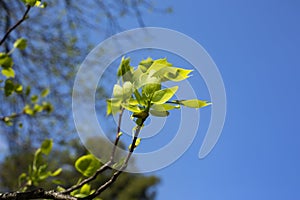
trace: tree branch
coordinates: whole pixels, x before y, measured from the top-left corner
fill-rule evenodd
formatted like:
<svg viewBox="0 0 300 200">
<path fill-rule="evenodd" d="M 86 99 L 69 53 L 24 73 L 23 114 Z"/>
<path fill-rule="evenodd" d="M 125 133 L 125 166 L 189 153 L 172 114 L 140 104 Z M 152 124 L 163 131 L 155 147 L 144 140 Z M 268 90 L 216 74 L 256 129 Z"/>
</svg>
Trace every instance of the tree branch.
<svg viewBox="0 0 300 200">
<path fill-rule="evenodd" d="M 15 25 L 8 29 L 3 38 L 1 39 L 0 44 L 1 46 L 3 43 L 7 38 L 12 31 L 16 28 L 24 21 L 27 19 L 27 15 L 31 8 L 31 6 L 27 5 L 27 8 L 23 16 L 22 17 Z"/>
<path fill-rule="evenodd" d="M 80 188 L 81 187 L 85 184 L 86 184 L 96 179 L 98 175 L 105 171 L 105 170 L 110 169 L 112 164 L 114 164 L 114 160 L 116 148 L 117 146 L 121 135 L 119 134 L 121 130 L 121 124 L 124 108 L 122 108 L 120 112 L 119 117 L 117 131 L 115 140 L 114 145 L 110 159 L 110 160 L 100 167 L 92 176 L 87 178 L 83 180 L 79 183 L 61 192 L 63 194 L 68 194 L 73 191 Z"/>
<path fill-rule="evenodd" d="M 69 195 L 62 194 L 58 192 L 52 191 L 46 191 L 42 189 L 36 189 L 36 190 L 25 192 L 17 192 L 3 193 L 1 194 L 0 192 L 0 200 L 19 200 L 38 199 L 44 199 L 63 200 L 79 200 L 80 198 L 73 197 Z"/>
<path fill-rule="evenodd" d="M 82 199 L 87 200 L 92 199 L 98 196 L 110 186 L 115 182 L 118 177 L 123 171 L 127 166 L 129 161 L 136 146 L 135 145 L 137 139 L 141 129 L 143 125 L 143 122 L 141 126 L 137 126 L 137 128 L 134 135 L 129 152 L 124 163 L 123 164 L 118 170 L 114 172 L 110 179 L 102 185 L 92 194 Z"/>
</svg>

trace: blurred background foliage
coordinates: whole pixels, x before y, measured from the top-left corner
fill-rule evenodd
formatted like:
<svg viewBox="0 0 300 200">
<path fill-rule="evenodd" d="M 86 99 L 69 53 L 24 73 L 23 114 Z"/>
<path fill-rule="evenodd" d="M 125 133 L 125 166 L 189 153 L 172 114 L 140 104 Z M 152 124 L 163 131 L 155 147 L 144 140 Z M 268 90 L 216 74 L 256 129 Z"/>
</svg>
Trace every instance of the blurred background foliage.
<svg viewBox="0 0 300 200">
<path fill-rule="evenodd" d="M 14 61 L 14 68 L 16 75 L 15 80 L 31 91 L 31 95 L 38 95 L 47 87 L 51 92 L 46 98 L 54 107 L 52 114 L 40 113 L 34 116 L 22 115 L 15 119 L 13 124 L 8 126 L 1 122 L 0 129 L 0 139 L 5 141 L 8 147 L 8 154 L 1 160 L 0 169 L 0 190 L 14 190 L 18 189 L 17 180 L 19 175 L 27 169 L 28 164 L 32 162 L 32 154 L 43 139 L 48 138 L 53 138 L 55 147 L 49 159 L 52 169 L 62 166 L 64 170 L 60 177 L 61 185 L 68 186 L 74 184 L 78 175 L 73 166 L 76 158 L 87 152 L 82 146 L 76 133 L 72 117 L 71 102 L 73 82 L 78 67 L 88 53 L 95 45 L 95 41 L 99 42 L 109 36 L 126 29 L 124 21 L 129 21 L 136 26 L 144 26 L 143 13 L 150 12 L 154 15 L 163 15 L 173 10 L 169 8 L 159 8 L 156 1 L 146 0 L 121 0 L 111 1 L 95 0 L 85 1 L 57 0 L 47 1 L 48 6 L 44 9 L 33 8 L 29 14 L 29 18 L 14 30 L 0 47 L 1 52 L 9 52 L 18 38 L 23 37 L 28 41 L 27 48 L 22 51 L 16 51 L 11 55 Z M 155 191 L 152 186 L 156 185 L 160 180 L 153 176 L 133 175 L 124 173 L 113 187 L 103 193 L 103 199 L 118 199 L 118 195 L 122 195 L 122 199 L 154 199 Z M 22 1 L 0 0 L 0 38 L 2 38 L 8 29 L 16 23 L 22 16 L 26 9 Z M 12 95 L 8 97 L 1 91 L 0 96 L 1 105 L 0 110 L 0 116 L 6 116 L 12 113 L 21 111 L 28 100 L 25 95 Z M 88 35 L 91 31 L 99 33 L 99 38 L 92 38 Z M 104 88 L 99 88 L 98 92 L 105 98 L 106 94 Z M 44 188 L 53 188 L 53 184 L 47 183 Z M 104 174 L 98 181 L 103 181 L 108 174 Z"/>
</svg>

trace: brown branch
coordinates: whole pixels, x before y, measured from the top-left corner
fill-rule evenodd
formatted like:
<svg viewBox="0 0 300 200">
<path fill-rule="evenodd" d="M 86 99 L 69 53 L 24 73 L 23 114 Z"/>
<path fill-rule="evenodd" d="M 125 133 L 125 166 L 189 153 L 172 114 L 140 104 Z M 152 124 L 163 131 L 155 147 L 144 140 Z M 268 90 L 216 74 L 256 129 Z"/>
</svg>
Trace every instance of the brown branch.
<svg viewBox="0 0 300 200">
<path fill-rule="evenodd" d="M 137 128 L 134 135 L 129 152 L 124 163 L 123 164 L 118 170 L 114 172 L 110 179 L 102 185 L 92 194 L 82 199 L 87 200 L 92 199 L 98 196 L 110 186 L 116 181 L 118 177 L 126 168 L 134 150 L 136 146 L 135 145 L 137 139 L 143 124 L 143 122 L 141 126 L 137 126 Z"/>
<path fill-rule="evenodd" d="M 1 45 L 2 45 L 12 31 L 16 28 L 24 21 L 27 19 L 27 15 L 31 8 L 31 6 L 27 5 L 27 8 L 23 16 L 22 17 L 15 25 L 8 29 L 3 38 L 1 39 L 0 44 Z"/>
<path fill-rule="evenodd" d="M 103 165 L 91 176 L 83 180 L 79 183 L 76 185 L 70 187 L 62 192 L 60 193 L 64 194 L 68 194 L 73 191 L 80 188 L 81 187 L 85 184 L 86 184 L 96 179 L 98 175 L 105 171 L 105 170 L 110 169 L 112 164 L 114 164 L 114 160 L 116 148 L 117 146 L 121 135 L 119 134 L 121 130 L 121 124 L 124 108 L 122 108 L 120 112 L 119 117 L 117 131 L 115 140 L 114 145 L 110 159 L 110 160 Z"/>
<path fill-rule="evenodd" d="M 44 199 L 63 200 L 79 200 L 80 198 L 73 197 L 69 195 L 62 194 L 58 192 L 54 191 L 46 191 L 42 189 L 36 189 L 36 190 L 25 192 L 16 192 L 4 193 L 0 193 L 0 200 L 19 200 L 38 199 Z"/>
</svg>

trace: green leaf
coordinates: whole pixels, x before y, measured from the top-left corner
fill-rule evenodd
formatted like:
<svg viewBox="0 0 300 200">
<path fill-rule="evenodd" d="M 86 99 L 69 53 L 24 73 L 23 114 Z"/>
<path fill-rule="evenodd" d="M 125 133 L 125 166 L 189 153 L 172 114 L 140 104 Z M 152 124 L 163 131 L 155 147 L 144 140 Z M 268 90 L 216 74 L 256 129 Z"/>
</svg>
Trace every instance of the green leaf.
<svg viewBox="0 0 300 200">
<path fill-rule="evenodd" d="M 42 110 L 46 111 L 47 113 L 51 113 L 53 111 L 53 107 L 51 103 L 47 102 L 43 101 L 45 102 L 42 102 Z"/>
<path fill-rule="evenodd" d="M 53 177 L 57 176 L 62 172 L 62 168 L 58 168 L 58 169 L 51 173 L 52 178 Z"/>
<path fill-rule="evenodd" d="M 174 107 L 174 105 L 166 104 L 154 104 L 151 106 L 151 110 L 152 109 L 156 111 L 166 111 L 175 109 L 179 109 L 180 107 L 179 105 L 175 105 Z"/>
<path fill-rule="evenodd" d="M 125 100 L 129 98 L 129 96 L 130 98 L 133 92 L 133 86 L 131 82 L 127 81 L 123 84 L 123 100 Z"/>
<path fill-rule="evenodd" d="M 36 103 L 38 100 L 38 96 L 36 95 L 32 95 L 31 97 L 31 101 L 32 103 Z"/>
<path fill-rule="evenodd" d="M 201 108 L 212 104 L 210 103 L 209 102 L 196 99 L 192 99 L 190 100 L 179 100 L 179 101 L 177 100 L 176 102 L 180 102 L 178 103 L 187 107 L 194 108 Z"/>
<path fill-rule="evenodd" d="M 33 115 L 34 113 L 34 112 L 29 105 L 25 105 L 24 109 L 23 107 L 23 112 L 28 115 Z"/>
<path fill-rule="evenodd" d="M 37 1 L 38 0 L 23 0 L 26 4 L 27 5 L 31 6 L 35 6 L 35 5 Z"/>
<path fill-rule="evenodd" d="M 119 112 L 121 107 L 120 108 L 121 104 L 121 100 L 116 98 L 111 98 L 113 99 L 108 99 L 106 100 L 107 104 L 107 110 L 106 114 L 109 115 L 111 114 L 114 115 Z"/>
<path fill-rule="evenodd" d="M 53 143 L 52 139 L 47 139 L 43 141 L 41 147 L 41 151 L 43 154 L 47 155 L 51 152 L 53 144 Z"/>
<path fill-rule="evenodd" d="M 139 111 L 141 112 L 136 112 L 132 114 L 132 117 L 135 117 L 141 119 L 146 119 L 149 115 L 150 114 L 146 111 Z"/>
<path fill-rule="evenodd" d="M 3 75 L 7 78 L 14 78 L 15 77 L 15 73 L 13 69 L 11 68 L 3 68 L 5 69 L 1 69 L 3 70 L 1 71 Z"/>
<path fill-rule="evenodd" d="M 166 58 L 162 59 L 160 59 L 154 60 L 154 61 L 150 67 L 149 67 L 147 71 L 149 74 L 152 70 L 154 73 L 166 67 L 168 67 L 172 66 L 172 64 L 168 62 Z"/>
<path fill-rule="evenodd" d="M 122 77 L 122 78 L 124 82 L 127 81 L 131 81 L 132 79 L 132 72 L 133 68 L 130 65 L 130 58 L 128 58 L 122 57 L 122 59 L 118 69 L 117 75 L 118 77 Z"/>
<path fill-rule="evenodd" d="M 5 81 L 4 90 L 5 96 L 10 96 L 13 92 L 15 88 L 15 86 L 12 80 L 8 79 Z"/>
<path fill-rule="evenodd" d="M 80 194 L 89 195 L 91 190 L 91 186 L 89 184 L 85 184 L 81 187 L 80 192 Z"/>
<path fill-rule="evenodd" d="M 23 86 L 20 84 L 15 84 L 15 92 L 19 94 L 21 94 L 23 90 Z"/>
<path fill-rule="evenodd" d="M 169 112 L 168 111 L 164 111 L 150 110 L 150 114 L 157 117 L 165 117 L 169 115 Z"/>
<path fill-rule="evenodd" d="M 146 72 L 148 68 L 152 65 L 154 61 L 153 60 L 151 57 L 146 58 L 148 59 L 143 60 L 140 62 L 138 67 L 139 67 L 141 71 Z"/>
<path fill-rule="evenodd" d="M 159 83 L 151 83 L 144 85 L 144 86 L 142 90 L 142 94 L 147 97 L 150 98 L 154 95 L 155 92 L 160 90 L 161 88 L 161 84 Z"/>
<path fill-rule="evenodd" d="M 0 53 L 0 66 L 1 66 L 5 69 L 11 68 L 13 65 L 13 61 L 11 57 L 10 57 L 5 53 Z"/>
<path fill-rule="evenodd" d="M 156 91 L 153 95 L 152 99 L 151 100 L 152 103 L 157 104 L 162 104 L 169 100 L 170 99 L 171 99 L 178 89 L 178 86 L 173 86 L 175 87 L 167 88 L 162 90 Z"/>
<path fill-rule="evenodd" d="M 40 104 L 35 104 L 33 108 L 33 112 L 35 113 L 44 111 L 43 110 L 43 106 L 39 105 Z"/>
<path fill-rule="evenodd" d="M 41 8 L 45 8 L 47 5 L 47 3 L 45 2 L 41 3 L 41 1 L 37 0 L 34 6 L 37 7 Z"/>
<path fill-rule="evenodd" d="M 125 104 L 125 103 L 121 105 L 127 110 L 133 112 L 140 112 L 141 110 L 137 105 L 133 105 Z"/>
<path fill-rule="evenodd" d="M 167 72 L 169 73 L 165 73 L 164 76 L 166 79 L 171 81 L 178 82 L 186 79 L 189 78 L 189 74 L 194 70 L 188 70 L 180 68 L 174 68 L 171 70 Z"/>
<path fill-rule="evenodd" d="M 120 85 L 116 84 L 115 83 L 113 90 L 113 96 L 116 98 L 122 98 L 123 96 L 123 89 Z"/>
<path fill-rule="evenodd" d="M 23 38 L 20 38 L 16 40 L 14 44 L 14 48 L 19 48 L 17 49 L 24 50 L 26 48 L 27 44 L 27 40 Z M 33 4 L 33 5 L 31 5 L 32 7 L 35 3 L 35 0 Z"/>
<path fill-rule="evenodd" d="M 44 89 L 41 93 L 41 97 L 45 97 L 49 94 L 50 90 L 51 89 L 48 88 Z"/>
<path fill-rule="evenodd" d="M 83 175 L 87 177 L 90 176 L 95 173 L 98 168 L 100 167 L 100 163 L 98 159 L 96 159 L 93 155 L 89 154 L 90 155 L 85 155 L 79 158 L 75 163 L 75 168 Z"/>
</svg>

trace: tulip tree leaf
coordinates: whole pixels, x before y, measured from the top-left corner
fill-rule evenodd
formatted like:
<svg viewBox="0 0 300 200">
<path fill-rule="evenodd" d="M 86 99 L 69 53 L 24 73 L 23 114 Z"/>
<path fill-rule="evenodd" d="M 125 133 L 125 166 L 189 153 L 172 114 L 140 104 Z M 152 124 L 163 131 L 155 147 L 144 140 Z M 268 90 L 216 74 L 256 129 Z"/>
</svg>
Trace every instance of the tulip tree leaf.
<svg viewBox="0 0 300 200">
<path fill-rule="evenodd" d="M 153 96 L 151 100 L 152 103 L 157 104 L 162 104 L 164 103 L 173 97 L 173 96 L 178 89 L 178 86 L 173 86 L 175 87 L 168 88 L 154 92 Z"/>
</svg>

